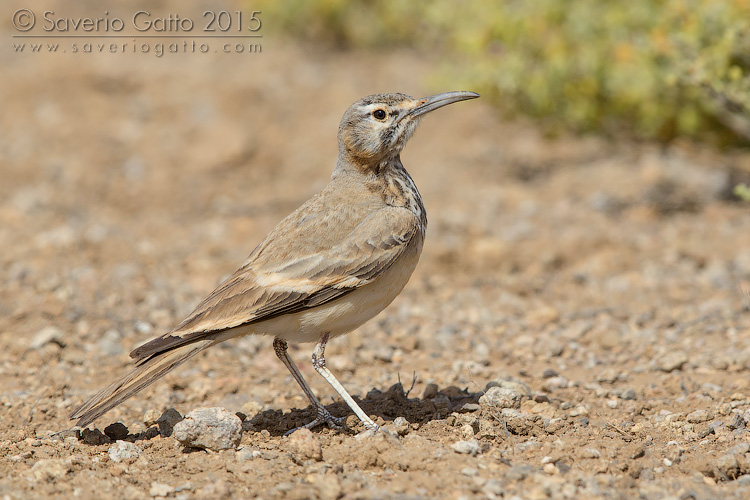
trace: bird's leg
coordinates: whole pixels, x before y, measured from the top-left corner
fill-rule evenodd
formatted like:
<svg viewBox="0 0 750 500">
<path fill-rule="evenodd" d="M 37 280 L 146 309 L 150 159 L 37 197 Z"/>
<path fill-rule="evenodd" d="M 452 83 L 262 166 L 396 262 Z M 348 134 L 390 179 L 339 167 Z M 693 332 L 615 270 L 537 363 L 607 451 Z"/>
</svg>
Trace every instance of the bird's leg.
<svg viewBox="0 0 750 500">
<path fill-rule="evenodd" d="M 279 338 L 274 338 L 273 346 L 277 356 L 287 368 L 300 386 L 316 411 L 317 415 L 315 419 L 306 425 L 292 429 L 284 435 L 288 435 L 301 428 L 312 428 L 318 425 L 325 423 L 330 427 L 336 429 L 341 429 L 344 425 L 344 419 L 333 417 L 317 398 L 310 387 L 304 379 L 301 373 L 287 351 L 288 346 L 286 341 Z"/>
<path fill-rule="evenodd" d="M 325 348 L 329 337 L 329 333 L 325 333 L 314 349 L 312 356 L 312 364 L 315 369 L 334 389 L 354 412 L 363 423 L 368 430 L 378 430 L 379 428 L 364 412 L 330 371 L 327 367 L 324 355 Z"/>
</svg>

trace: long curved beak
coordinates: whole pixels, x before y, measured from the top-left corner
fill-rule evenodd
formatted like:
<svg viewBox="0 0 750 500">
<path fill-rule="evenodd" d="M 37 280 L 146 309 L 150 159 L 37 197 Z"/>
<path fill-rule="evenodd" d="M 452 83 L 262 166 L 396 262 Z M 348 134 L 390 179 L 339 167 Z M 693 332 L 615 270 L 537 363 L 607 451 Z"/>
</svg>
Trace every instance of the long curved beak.
<svg viewBox="0 0 750 500">
<path fill-rule="evenodd" d="M 419 104 L 402 117 L 408 116 L 414 118 L 425 114 L 447 105 L 461 101 L 481 97 L 478 93 L 467 91 L 452 91 L 438 94 L 423 98 L 418 100 Z"/>
</svg>

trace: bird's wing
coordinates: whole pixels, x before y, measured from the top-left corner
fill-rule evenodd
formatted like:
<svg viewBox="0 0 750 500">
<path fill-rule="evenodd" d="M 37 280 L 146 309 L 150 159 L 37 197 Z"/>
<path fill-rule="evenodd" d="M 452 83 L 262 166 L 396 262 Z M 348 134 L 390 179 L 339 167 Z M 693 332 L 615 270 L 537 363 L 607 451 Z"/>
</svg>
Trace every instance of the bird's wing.
<svg viewBox="0 0 750 500">
<path fill-rule="evenodd" d="M 399 258 L 419 230 L 418 221 L 412 213 L 402 208 L 388 206 L 371 213 L 342 238 L 340 242 L 325 249 L 306 253 L 298 251 L 306 245 L 296 242 L 295 258 L 282 257 L 274 260 L 274 249 L 266 246 L 261 264 L 251 256 L 247 262 L 199 304 L 191 314 L 172 331 L 141 346 L 130 354 L 141 363 L 153 355 L 179 346 L 212 337 L 225 330 L 318 306 L 374 281 Z M 291 252 L 282 252 L 278 255 L 288 256 Z M 283 238 L 291 242 L 295 238 Z"/>
</svg>

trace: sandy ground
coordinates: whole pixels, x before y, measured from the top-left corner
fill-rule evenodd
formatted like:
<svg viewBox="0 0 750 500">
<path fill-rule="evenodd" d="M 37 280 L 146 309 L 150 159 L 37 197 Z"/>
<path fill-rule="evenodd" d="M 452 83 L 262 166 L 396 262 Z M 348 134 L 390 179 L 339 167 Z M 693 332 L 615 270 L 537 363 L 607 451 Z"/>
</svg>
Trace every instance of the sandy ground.
<svg viewBox="0 0 750 500">
<path fill-rule="evenodd" d="M 303 440 L 282 434 L 313 417 L 302 393 L 273 353 L 270 338 L 245 338 L 210 350 L 95 422 L 97 430 L 122 421 L 140 455 L 117 463 L 109 457 L 109 438 L 78 437 L 66 415 L 85 398 L 128 368 L 130 349 L 174 326 L 224 277 L 233 271 L 273 225 L 326 183 L 335 161 L 337 121 L 350 102 L 372 92 L 401 91 L 420 96 L 447 89 L 430 79 L 440 64 L 432 54 L 333 53 L 264 37 L 262 54 L 17 54 L 10 51 L 10 30 L 6 25 L 0 127 L 0 403 L 0 499 L 59 497 L 98 498 L 597 498 L 750 498 L 750 313 L 750 220 L 748 206 L 725 201 L 729 167 L 748 168 L 748 156 L 720 154 L 681 143 L 665 148 L 592 138 L 546 138 L 527 123 L 502 122 L 482 99 L 453 105 L 426 118 L 402 156 L 421 191 L 431 220 L 421 263 L 402 295 L 376 319 L 327 347 L 329 365 L 372 418 L 400 435 L 357 436 L 363 426 L 349 416 L 350 433 L 318 428 Z M 143 417 L 173 407 L 183 415 L 198 407 L 219 407 L 248 416 L 239 450 L 217 452 L 185 450 L 175 439 L 147 430 Z M 309 366 L 310 344 L 291 349 L 314 390 L 336 416 L 351 413 Z M 494 383 L 516 388 L 523 398 L 506 410 L 477 402 L 487 386 Z"/>
</svg>

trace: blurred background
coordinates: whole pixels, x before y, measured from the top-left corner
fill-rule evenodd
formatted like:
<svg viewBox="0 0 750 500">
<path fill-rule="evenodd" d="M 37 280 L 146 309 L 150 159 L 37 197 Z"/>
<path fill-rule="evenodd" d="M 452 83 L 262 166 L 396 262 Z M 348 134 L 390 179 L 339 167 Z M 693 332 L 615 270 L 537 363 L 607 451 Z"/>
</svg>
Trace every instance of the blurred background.
<svg viewBox="0 0 750 500">
<path fill-rule="evenodd" d="M 430 221 L 423 259 L 405 291 L 382 316 L 328 347 L 330 364 L 353 395 L 417 376 L 414 397 L 430 383 L 476 388 L 502 376 L 520 378 L 534 390 L 552 394 L 553 415 L 568 417 L 569 399 L 615 422 L 627 418 L 650 426 L 661 410 L 686 413 L 750 391 L 749 281 L 750 270 L 750 0 L 635 0 L 616 2 L 590 0 L 383 2 L 320 0 L 69 2 L 12 2 L 3 3 L 0 99 L 0 387 L 0 425 L 7 433 L 63 429 L 73 406 L 127 367 L 131 348 L 174 327 L 221 279 L 236 269 L 259 241 L 280 220 L 327 183 L 337 155 L 336 130 L 345 108 L 365 94 L 396 91 L 421 96 L 452 90 L 478 91 L 483 98 L 450 106 L 426 118 L 401 157 L 424 197 Z M 150 407 L 224 406 L 231 410 L 304 408 L 308 405 L 270 349 L 270 339 L 251 338 L 215 349 L 109 414 L 136 423 Z M 334 401 L 324 381 L 307 377 L 326 405 Z M 72 25 L 80 18 L 103 19 L 98 29 L 83 32 Z M 671 427 L 662 442 L 693 439 Z M 704 449 L 719 450 L 739 437 L 730 434 Z M 572 384 L 548 385 L 549 373 L 559 374 Z M 236 27 L 252 28 L 253 39 L 237 37 Z M 302 363 L 310 349 L 304 345 L 292 354 Z M 666 472 L 685 478 L 699 466 Z M 629 388 L 638 396 L 633 400 L 619 397 Z M 141 10 L 140 28 L 133 28 L 133 15 Z"/>
</svg>

